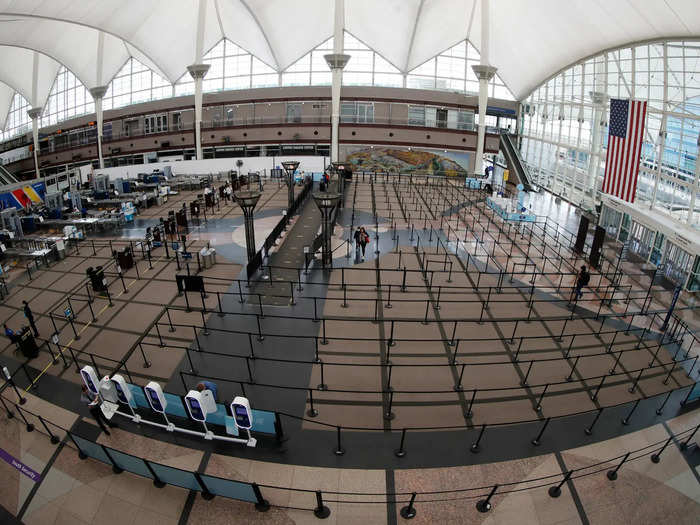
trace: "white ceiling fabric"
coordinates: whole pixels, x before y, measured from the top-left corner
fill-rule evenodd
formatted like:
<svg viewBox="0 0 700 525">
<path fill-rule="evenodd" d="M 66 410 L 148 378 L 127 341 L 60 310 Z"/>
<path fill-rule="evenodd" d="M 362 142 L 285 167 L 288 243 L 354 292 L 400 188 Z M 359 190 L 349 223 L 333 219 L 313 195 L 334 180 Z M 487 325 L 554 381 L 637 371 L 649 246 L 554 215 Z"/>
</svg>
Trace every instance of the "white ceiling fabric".
<svg viewBox="0 0 700 525">
<path fill-rule="evenodd" d="M 60 68 L 60 64 L 48 56 L 39 54 L 36 100 L 32 98 L 33 68 L 34 51 L 17 47 L 0 46 L 0 81 L 12 87 L 28 101 L 32 107 L 43 106 L 49 94 L 57 73 Z M 0 114 L 5 110 L 1 107 Z"/>
<path fill-rule="evenodd" d="M 12 101 L 15 91 L 12 87 L 4 83 L 0 82 L 0 129 L 3 129 L 5 127 Z"/>
<path fill-rule="evenodd" d="M 175 83 L 197 59 L 196 47 L 199 0 L 0 0 L 0 45 L 37 50 L 64 64 L 88 87 L 107 84 L 131 55 Z M 545 79 L 571 63 L 602 50 L 632 42 L 666 37 L 679 38 L 700 36 L 700 10 L 696 0 L 565 0 L 491 0 L 491 64 L 518 100 L 524 98 Z M 405 73 L 466 38 L 479 50 L 481 33 L 480 0 L 345 0 L 345 28 Z M 205 52 L 225 37 L 280 72 L 332 35 L 334 0 L 200 0 L 207 6 L 202 48 Z M 26 67 L 16 61 L 22 57 L 5 46 L 1 55 L 3 81 L 25 94 Z M 102 77 L 97 78 L 97 31 L 105 32 Z"/>
</svg>

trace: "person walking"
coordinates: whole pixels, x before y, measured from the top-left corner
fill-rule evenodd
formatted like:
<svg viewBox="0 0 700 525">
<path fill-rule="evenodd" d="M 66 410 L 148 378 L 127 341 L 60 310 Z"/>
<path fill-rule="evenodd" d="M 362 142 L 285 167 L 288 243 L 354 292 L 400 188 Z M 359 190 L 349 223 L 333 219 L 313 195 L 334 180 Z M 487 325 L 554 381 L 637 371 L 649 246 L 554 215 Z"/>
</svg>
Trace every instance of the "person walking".
<svg viewBox="0 0 700 525">
<path fill-rule="evenodd" d="M 88 389 L 86 385 L 82 385 L 81 402 L 87 405 L 91 415 L 96 421 L 100 427 L 108 436 L 111 435 L 105 424 L 106 423 L 109 427 L 114 428 L 118 425 L 107 420 L 101 410 L 99 397 Z"/>
<path fill-rule="evenodd" d="M 353 236 L 355 243 L 355 260 L 358 261 L 360 260 L 361 246 L 361 236 L 362 238 L 361 228 L 358 226 Z"/>
<path fill-rule="evenodd" d="M 360 232 L 360 245 L 362 253 L 362 260 L 366 259 L 365 258 L 365 253 L 366 247 L 370 240 L 369 236 L 366 231 L 364 227 L 361 227 Z"/>
<path fill-rule="evenodd" d="M 583 265 L 580 270 L 578 274 L 574 289 L 569 301 L 571 303 L 579 299 L 583 296 L 582 288 L 588 285 L 590 281 L 590 274 L 587 270 L 587 266 Z"/>
<path fill-rule="evenodd" d="M 34 333 L 35 338 L 39 336 L 39 335 L 34 319 L 33 314 L 26 300 L 22 301 L 23 305 L 24 314 L 28 321 Z"/>
</svg>

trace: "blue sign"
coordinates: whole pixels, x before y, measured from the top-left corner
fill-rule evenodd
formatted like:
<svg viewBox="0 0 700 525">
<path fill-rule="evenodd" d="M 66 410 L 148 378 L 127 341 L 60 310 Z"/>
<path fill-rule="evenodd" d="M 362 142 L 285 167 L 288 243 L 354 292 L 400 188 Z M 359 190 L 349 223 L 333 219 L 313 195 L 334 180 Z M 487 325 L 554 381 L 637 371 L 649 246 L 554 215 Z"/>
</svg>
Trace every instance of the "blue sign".
<svg viewBox="0 0 700 525">
<path fill-rule="evenodd" d="M 68 319 L 70 319 L 72 315 L 72 311 L 70 307 L 68 307 L 64 310 L 65 316 Z"/>
<path fill-rule="evenodd" d="M 4 449 L 0 449 L 0 457 L 6 462 L 23 474 L 28 477 L 35 482 L 39 482 L 41 479 L 41 475 L 30 467 L 24 464 L 20 461 L 15 458 L 6 451 Z"/>
</svg>

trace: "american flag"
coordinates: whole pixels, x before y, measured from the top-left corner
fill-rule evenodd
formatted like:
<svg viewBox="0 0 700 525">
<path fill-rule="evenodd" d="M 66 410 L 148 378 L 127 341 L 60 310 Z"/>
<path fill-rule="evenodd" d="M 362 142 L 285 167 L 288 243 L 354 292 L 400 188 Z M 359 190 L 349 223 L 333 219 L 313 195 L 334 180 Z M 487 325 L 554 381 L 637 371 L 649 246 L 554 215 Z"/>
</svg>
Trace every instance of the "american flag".
<svg viewBox="0 0 700 525">
<path fill-rule="evenodd" d="M 639 161 L 644 130 L 647 105 L 647 101 L 639 101 L 616 99 L 611 99 L 610 106 L 609 132 L 604 181 L 602 188 L 603 192 L 617 197 L 628 202 L 634 202 L 639 168 Z"/>
</svg>

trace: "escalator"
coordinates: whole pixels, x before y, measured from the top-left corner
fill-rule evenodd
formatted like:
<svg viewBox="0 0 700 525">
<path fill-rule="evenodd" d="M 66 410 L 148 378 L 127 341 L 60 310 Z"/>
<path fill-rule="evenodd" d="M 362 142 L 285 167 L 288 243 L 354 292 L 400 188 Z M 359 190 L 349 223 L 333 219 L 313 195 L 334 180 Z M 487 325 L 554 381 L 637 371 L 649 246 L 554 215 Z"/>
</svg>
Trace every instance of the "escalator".
<svg viewBox="0 0 700 525">
<path fill-rule="evenodd" d="M 0 166 L 0 186 L 2 186 L 17 183 L 18 181 L 14 176 L 1 165 Z"/>
<path fill-rule="evenodd" d="M 531 178 L 528 169 L 523 160 L 518 149 L 515 145 L 511 136 L 504 129 L 500 136 L 500 149 L 507 162 L 511 175 L 514 175 L 518 182 L 523 184 L 525 190 L 529 192 L 534 191 L 538 191 L 538 188 L 531 184 Z"/>
</svg>

